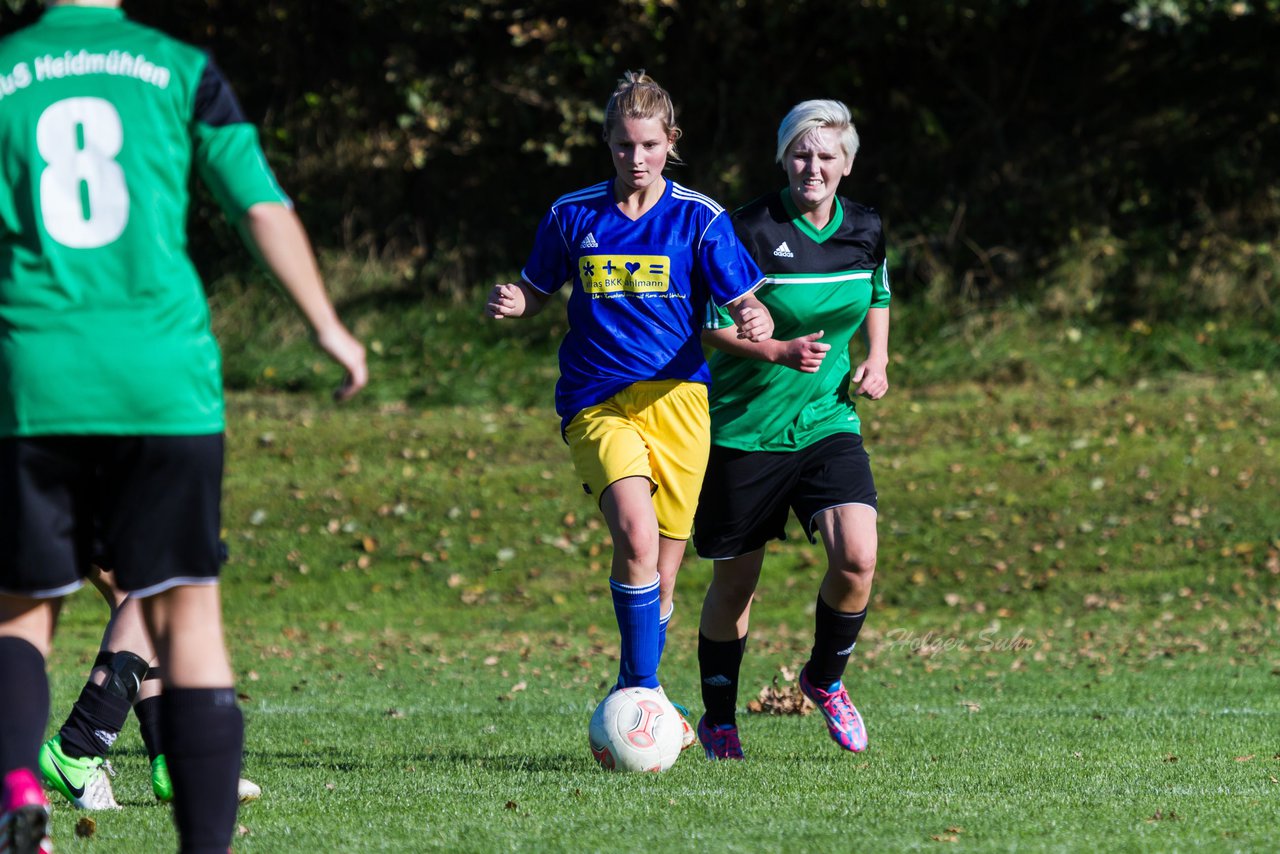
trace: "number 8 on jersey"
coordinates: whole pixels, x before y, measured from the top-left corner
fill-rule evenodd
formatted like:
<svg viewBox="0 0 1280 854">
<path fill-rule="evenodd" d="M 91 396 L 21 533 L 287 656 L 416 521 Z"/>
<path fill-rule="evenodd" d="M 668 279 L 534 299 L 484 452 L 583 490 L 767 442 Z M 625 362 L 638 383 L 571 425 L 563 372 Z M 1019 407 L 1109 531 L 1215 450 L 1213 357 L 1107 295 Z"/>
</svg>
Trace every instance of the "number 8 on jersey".
<svg viewBox="0 0 1280 854">
<path fill-rule="evenodd" d="M 40 115 L 36 130 L 38 152 L 47 165 L 40 177 L 41 217 L 47 233 L 59 243 L 71 248 L 87 249 L 104 246 L 118 239 L 127 225 L 129 213 L 129 197 L 123 169 L 115 159 L 123 147 L 123 126 L 118 112 L 109 101 L 92 97 L 76 97 L 55 102 Z"/>
</svg>

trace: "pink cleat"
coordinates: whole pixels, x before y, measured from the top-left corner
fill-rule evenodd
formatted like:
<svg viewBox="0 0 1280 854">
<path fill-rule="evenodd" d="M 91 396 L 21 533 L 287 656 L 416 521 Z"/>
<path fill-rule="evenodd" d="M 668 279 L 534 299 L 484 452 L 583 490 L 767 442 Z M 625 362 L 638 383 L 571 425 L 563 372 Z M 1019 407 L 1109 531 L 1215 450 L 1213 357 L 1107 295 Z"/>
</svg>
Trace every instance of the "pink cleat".
<svg viewBox="0 0 1280 854">
<path fill-rule="evenodd" d="M 852 703 L 846 690 L 841 682 L 834 683 L 827 691 L 817 687 L 808 680 L 807 668 L 799 675 L 799 685 L 801 690 L 821 711 L 826 721 L 830 737 L 844 749 L 856 753 L 866 750 L 868 742 L 865 726 L 859 713 Z"/>
<path fill-rule="evenodd" d="M 705 716 L 699 720 L 697 727 L 697 734 L 708 759 L 717 760 L 725 759 L 738 760 L 744 759 L 744 755 L 736 726 L 732 724 L 723 724 L 712 726 L 706 724 Z"/>
<path fill-rule="evenodd" d="M 0 816 L 0 854 L 52 854 L 52 844 L 47 834 L 50 812 L 49 803 L 36 775 L 31 770 L 19 768 L 6 775 L 3 782 L 2 809 Z"/>
</svg>

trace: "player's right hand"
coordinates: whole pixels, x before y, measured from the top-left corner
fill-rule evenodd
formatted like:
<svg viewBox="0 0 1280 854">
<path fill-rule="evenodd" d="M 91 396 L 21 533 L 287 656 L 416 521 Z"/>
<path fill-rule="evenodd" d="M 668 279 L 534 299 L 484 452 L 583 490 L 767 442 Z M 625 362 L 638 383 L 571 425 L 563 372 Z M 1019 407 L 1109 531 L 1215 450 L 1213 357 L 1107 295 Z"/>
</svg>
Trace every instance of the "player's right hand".
<svg viewBox="0 0 1280 854">
<path fill-rule="evenodd" d="M 367 385 L 368 377 L 365 348 L 341 323 L 317 335 L 317 343 L 326 354 L 346 370 L 346 375 L 341 385 L 334 391 L 333 396 L 336 401 L 340 402 L 350 399 Z"/>
<path fill-rule="evenodd" d="M 777 361 L 785 366 L 801 372 L 816 373 L 819 369 L 826 354 L 830 349 L 830 345 L 819 342 L 825 332 L 821 331 L 780 343 L 784 346 Z"/>
<path fill-rule="evenodd" d="M 525 295 L 522 289 L 513 283 L 496 284 L 492 290 L 486 308 L 486 315 L 494 320 L 506 317 L 514 317 L 522 315 L 525 309 Z"/>
<path fill-rule="evenodd" d="M 762 304 L 758 307 L 750 306 L 743 308 L 738 319 L 738 338 L 748 340 L 754 343 L 765 341 L 771 339 L 774 326 L 771 315 Z"/>
</svg>

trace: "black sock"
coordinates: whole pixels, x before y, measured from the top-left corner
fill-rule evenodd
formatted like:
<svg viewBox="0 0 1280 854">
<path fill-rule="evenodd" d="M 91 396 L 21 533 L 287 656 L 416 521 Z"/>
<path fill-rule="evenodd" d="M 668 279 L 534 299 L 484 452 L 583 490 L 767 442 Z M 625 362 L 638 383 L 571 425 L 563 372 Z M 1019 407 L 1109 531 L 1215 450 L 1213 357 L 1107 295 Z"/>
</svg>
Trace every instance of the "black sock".
<svg viewBox="0 0 1280 854">
<path fill-rule="evenodd" d="M 133 709 L 139 725 L 141 736 L 150 760 L 154 762 L 155 758 L 163 752 L 160 734 L 161 708 L 161 699 L 159 695 L 136 702 Z"/>
<path fill-rule="evenodd" d="M 224 853 L 229 849 L 234 831 L 238 801 L 237 789 L 243 746 L 243 719 L 232 688 L 208 689 L 167 688 L 161 696 L 161 738 L 174 790 L 174 817 L 180 837 L 180 850 L 185 854 Z"/>
<path fill-rule="evenodd" d="M 129 700 L 111 693 L 103 686 L 91 682 L 86 684 L 59 733 L 63 752 L 69 757 L 106 756 L 122 729 L 130 708 Z"/>
<path fill-rule="evenodd" d="M 36 770 L 38 752 L 49 717 L 49 688 L 44 659 L 38 649 L 24 639 L 10 636 L 0 637 L 0 683 L 5 695 L 3 712 L 0 716 L 0 780 L 17 768 Z"/>
<path fill-rule="evenodd" d="M 854 613 L 836 611 L 824 602 L 820 594 L 817 599 L 815 618 L 815 639 L 810 659 L 806 667 L 806 675 L 811 684 L 824 690 L 828 689 L 832 684 L 841 680 L 858 635 L 866 617 L 867 609 Z"/>
<path fill-rule="evenodd" d="M 701 680 L 701 692 L 706 713 L 705 717 L 707 725 L 736 724 L 736 707 L 740 666 L 745 653 L 747 636 L 731 641 L 712 641 L 700 632 L 698 642 L 698 657 Z"/>
</svg>

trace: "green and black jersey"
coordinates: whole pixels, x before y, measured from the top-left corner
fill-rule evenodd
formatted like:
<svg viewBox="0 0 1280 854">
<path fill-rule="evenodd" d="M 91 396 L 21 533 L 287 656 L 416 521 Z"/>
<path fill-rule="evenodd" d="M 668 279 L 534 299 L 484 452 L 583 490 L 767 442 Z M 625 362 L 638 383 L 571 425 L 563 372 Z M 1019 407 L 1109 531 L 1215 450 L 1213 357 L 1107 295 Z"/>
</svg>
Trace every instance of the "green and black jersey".
<svg viewBox="0 0 1280 854">
<path fill-rule="evenodd" d="M 59 5 L 46 11 L 38 22 L 0 41 L 0 437 L 61 434 L 209 434 L 224 429 L 220 352 L 211 333 L 203 288 L 185 250 L 189 175 L 193 164 L 227 215 L 235 221 L 256 202 L 288 203 L 263 158 L 255 127 L 248 123 L 221 73 L 204 52 L 130 21 L 119 9 Z"/>
<path fill-rule="evenodd" d="M 816 374 L 716 351 L 709 361 L 712 377 L 710 396 L 713 444 L 744 450 L 787 451 L 806 447 L 837 432 L 861 432 L 854 401 L 849 396 L 850 361 L 849 344 L 871 308 L 888 307 L 890 294 L 881 220 L 877 210 L 838 197 L 830 223 L 820 232 L 799 213 L 786 189 L 750 203 L 732 214 L 737 234 L 766 276 L 756 294 L 773 315 L 775 340 L 789 340 L 823 330 L 822 341 L 831 347 Z M 711 316 L 707 328 L 723 328 L 732 325 L 725 311 Z"/>
</svg>

